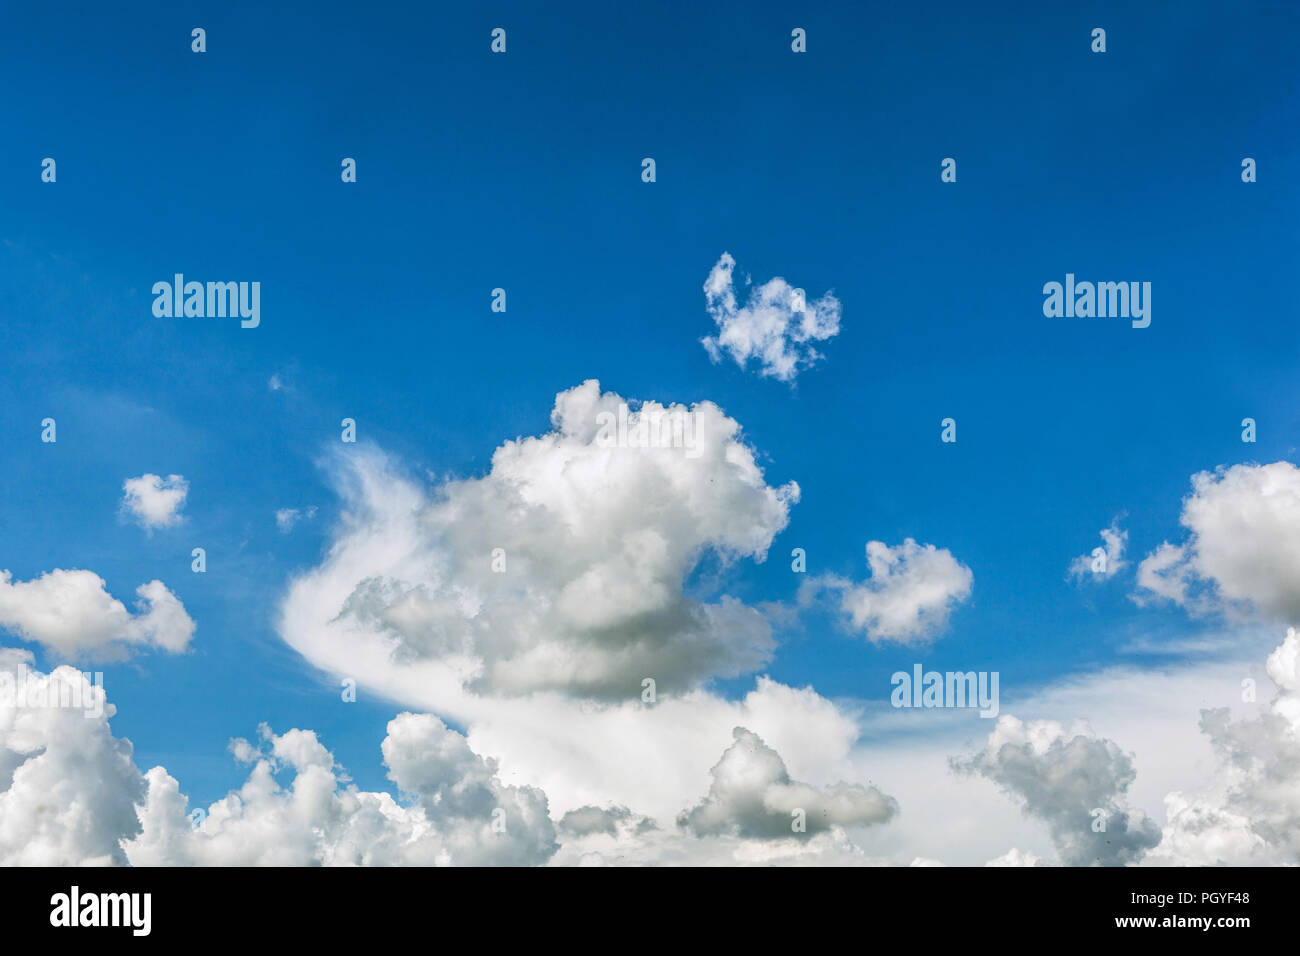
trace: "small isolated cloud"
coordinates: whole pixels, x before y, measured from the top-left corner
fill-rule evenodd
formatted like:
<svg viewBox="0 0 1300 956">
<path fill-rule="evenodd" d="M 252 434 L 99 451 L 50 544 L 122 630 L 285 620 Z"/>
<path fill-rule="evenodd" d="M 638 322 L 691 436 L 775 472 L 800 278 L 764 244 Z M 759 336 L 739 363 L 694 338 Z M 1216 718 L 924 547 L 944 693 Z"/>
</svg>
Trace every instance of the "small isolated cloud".
<svg viewBox="0 0 1300 956">
<path fill-rule="evenodd" d="M 1124 797 L 1136 775 L 1131 757 L 1110 740 L 1096 737 L 1081 723 L 1069 729 L 1052 720 L 1024 722 L 1010 716 L 1000 717 L 982 750 L 967 758 L 954 758 L 950 763 L 955 771 L 983 776 L 1020 801 L 1026 814 L 1046 824 L 1062 864 L 1072 866 L 1133 864 L 1160 841 L 1160 830 L 1138 810 L 1126 808 Z"/>
<path fill-rule="evenodd" d="M 164 479 L 154 474 L 145 474 L 137 478 L 127 479 L 123 484 L 122 508 L 147 530 L 176 525 L 182 518 L 180 512 L 186 499 L 189 487 L 188 483 L 182 476 L 173 474 Z"/>
<path fill-rule="evenodd" d="M 1180 522 L 1191 532 L 1183 544 L 1162 543 L 1139 564 L 1137 603 L 1164 598 L 1196 614 L 1253 608 L 1290 623 L 1300 621 L 1300 468 L 1289 462 L 1281 461 L 1266 465 L 1244 464 L 1192 476 L 1193 493 L 1184 500 Z"/>
<path fill-rule="evenodd" d="M 295 508 L 280 508 L 275 513 L 275 518 L 278 530 L 283 533 L 289 533 L 297 522 L 301 520 L 308 520 L 313 519 L 318 509 L 314 506 L 301 509 Z"/>
<path fill-rule="evenodd" d="M 891 547 L 880 541 L 867 542 L 866 553 L 871 577 L 860 584 L 833 574 L 807 581 L 801 589 L 801 603 L 809 603 L 819 591 L 838 593 L 840 610 L 848 615 L 853 629 L 862 632 L 872 642 L 893 641 L 904 644 L 924 642 L 946 629 L 951 609 L 970 595 L 973 581 L 972 571 L 956 560 L 950 551 L 907 538 L 901 545 Z"/>
<path fill-rule="evenodd" d="M 1069 576 L 1076 579 L 1108 580 L 1128 565 L 1123 559 L 1128 539 L 1128 532 L 1119 527 L 1120 518 L 1116 517 L 1107 528 L 1099 532 L 1104 545 L 1094 548 L 1091 553 L 1077 556 L 1070 565 Z"/>
<path fill-rule="evenodd" d="M 790 286 L 784 278 L 777 277 L 749 290 L 745 304 L 739 306 L 733 280 L 734 258 L 725 251 L 705 281 L 706 308 L 718 327 L 717 334 L 701 340 L 712 361 L 718 363 L 725 352 L 742 368 L 751 360 L 757 361 L 761 375 L 792 383 L 800 371 L 812 365 L 823 357 L 811 344 L 816 341 L 829 339 L 839 333 L 841 306 L 837 298 L 829 292 L 814 301 L 806 301 L 803 291 Z"/>
<path fill-rule="evenodd" d="M 696 808 L 680 813 L 677 824 L 701 836 L 729 835 L 761 839 L 785 839 L 805 833 L 810 836 L 838 826 L 860 826 L 886 822 L 898 812 L 897 802 L 876 788 L 840 782 L 822 790 L 790 779 L 784 760 L 757 735 L 740 726 L 733 729 L 734 741 L 711 771 L 712 782 L 708 793 Z M 806 829 L 798 832 L 793 824 L 801 818 Z"/>
<path fill-rule="evenodd" d="M 157 579 L 137 587 L 136 614 L 132 615 L 125 606 L 108 592 L 105 581 L 92 571 L 55 569 L 29 581 L 13 581 L 9 571 L 0 572 L 0 626 L 42 646 L 65 659 L 84 657 L 119 659 L 134 647 L 154 647 L 171 652 L 185 651 L 196 627 L 178 598 Z"/>
</svg>

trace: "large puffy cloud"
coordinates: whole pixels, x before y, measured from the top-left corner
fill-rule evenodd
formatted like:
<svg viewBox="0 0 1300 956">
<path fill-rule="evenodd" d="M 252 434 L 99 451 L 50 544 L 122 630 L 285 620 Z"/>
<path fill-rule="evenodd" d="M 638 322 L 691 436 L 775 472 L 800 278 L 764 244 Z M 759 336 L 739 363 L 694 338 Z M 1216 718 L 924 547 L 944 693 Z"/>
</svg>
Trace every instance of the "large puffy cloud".
<svg viewBox="0 0 1300 956">
<path fill-rule="evenodd" d="M 164 478 L 148 472 L 140 477 L 128 479 L 123 483 L 122 509 L 147 530 L 177 525 L 181 519 L 180 512 L 188 495 L 189 485 L 183 476 L 173 474 Z"/>
<path fill-rule="evenodd" d="M 898 814 L 897 802 L 877 789 L 840 782 L 819 788 L 792 779 L 781 757 L 756 734 L 737 726 L 732 733 L 734 741 L 709 773 L 709 790 L 701 801 L 677 815 L 677 827 L 659 827 L 654 820 L 619 806 L 581 806 L 564 815 L 559 826 L 565 841 L 553 862 L 557 865 L 697 865 L 720 866 L 786 865 L 883 865 L 889 860 L 867 852 L 853 841 L 849 831 L 887 822 Z M 803 821 L 804 829 L 795 829 L 796 819 Z"/>
<path fill-rule="evenodd" d="M 725 352 L 742 368 L 751 360 L 756 360 L 761 375 L 787 382 L 793 381 L 801 370 L 810 366 L 822 357 L 811 343 L 831 338 L 839 332 L 841 305 L 831 292 L 811 302 L 782 278 L 777 277 L 750 290 L 745 305 L 738 304 L 733 275 L 735 260 L 725 251 L 709 274 L 704 286 L 707 308 L 718 328 L 717 334 L 701 340 L 713 362 L 717 363 Z"/>
<path fill-rule="evenodd" d="M 1202 710 L 1201 727 L 1213 746 L 1220 765 L 1218 787 L 1201 794 L 1172 793 L 1165 799 L 1169 820 L 1159 854 L 1164 862 L 1239 865 L 1276 862 L 1300 864 L 1300 631 L 1291 628 L 1283 642 L 1267 657 L 1266 670 L 1278 690 L 1261 714 L 1253 718 L 1234 720 L 1226 707 Z"/>
<path fill-rule="evenodd" d="M 113 738 L 108 721 L 115 709 L 105 701 L 104 690 L 72 667 L 62 666 L 47 675 L 30 669 L 29 653 L 0 648 L 0 865 L 42 866 L 123 864 L 127 860 L 120 841 L 140 830 L 134 806 L 144 794 L 144 782 L 133 762 L 130 742 Z"/>
<path fill-rule="evenodd" d="M 281 630 L 288 641 L 318 663 L 345 674 L 362 669 L 385 671 L 389 686 L 468 687 L 476 693 L 510 695 L 545 690 L 609 699 L 637 697 L 647 677 L 661 689 L 682 692 L 711 677 L 750 673 L 769 658 L 774 645 L 767 620 L 757 611 L 726 595 L 709 602 L 684 593 L 685 578 L 707 551 L 725 562 L 747 557 L 762 561 L 798 495 L 798 485 L 768 486 L 737 424 L 712 403 L 665 407 L 648 401 L 632 412 L 622 398 L 591 381 L 556 396 L 550 433 L 503 443 L 484 477 L 446 482 L 429 495 L 376 453 L 360 450 L 345 466 L 346 525 L 324 565 L 294 582 L 283 606 Z M 657 441 L 642 422 L 680 420 L 684 442 Z"/>
<path fill-rule="evenodd" d="M 153 647 L 177 653 L 187 648 L 196 626 L 177 597 L 158 580 L 150 581 L 137 588 L 136 615 L 132 615 L 123 604 L 109 593 L 105 581 L 92 571 L 55 569 L 29 581 L 14 581 L 9 571 L 0 571 L 0 626 L 27 640 L 37 642 L 63 658 L 117 659 L 137 647 Z"/>
<path fill-rule="evenodd" d="M 1125 792 L 1136 777 L 1131 758 L 1111 741 L 1094 736 L 1081 724 L 1069 729 L 1052 720 L 1024 722 L 1008 715 L 1000 718 L 983 748 L 971 756 L 954 758 L 951 764 L 957 772 L 981 774 L 1021 801 L 1026 813 L 1046 823 L 1061 861 L 1067 865 L 1125 865 L 1134 863 L 1161 840 L 1158 828 L 1139 811 L 1124 806 Z"/>
<path fill-rule="evenodd" d="M 1184 502 L 1180 522 L 1191 531 L 1186 541 L 1177 545 L 1165 542 L 1140 563 L 1138 574 L 1139 600 L 1150 600 L 1142 591 L 1176 602 L 1195 613 L 1250 606 L 1287 621 L 1300 620 L 1300 468 L 1287 461 L 1264 465 L 1246 464 L 1196 474 L 1192 479 L 1193 492 Z"/>
<path fill-rule="evenodd" d="M 806 582 L 801 589 L 801 600 L 808 604 L 820 591 L 838 594 L 840 611 L 848 615 L 852 627 L 874 642 L 890 641 L 907 644 L 928 641 L 946 628 L 952 608 L 970 595 L 973 581 L 972 572 L 948 551 L 929 544 L 921 545 L 910 538 L 893 548 L 880 541 L 867 542 L 866 554 L 871 577 L 860 584 L 836 575 L 828 575 Z"/>
<path fill-rule="evenodd" d="M 792 780 L 781 757 L 757 735 L 740 726 L 733 729 L 734 741 L 711 771 L 710 790 L 699 805 L 678 815 L 678 824 L 701 836 L 731 835 L 764 839 L 789 838 L 793 832 L 804 832 L 812 836 L 836 827 L 861 826 L 886 822 L 898 812 L 897 802 L 876 788 L 840 782 L 821 790 Z M 795 830 L 796 823 L 802 823 L 804 830 Z"/>
<path fill-rule="evenodd" d="M 254 765 L 245 785 L 192 818 L 177 782 L 160 766 L 148 772 L 148 794 L 139 812 L 143 831 L 125 847 L 133 865 L 526 865 L 544 863 L 557 849 L 545 795 L 537 788 L 506 786 L 498 779 L 495 763 L 472 752 L 464 738 L 433 716 L 403 713 L 390 722 L 382 748 L 390 779 L 415 802 L 404 807 L 386 792 L 364 792 L 344 783 L 342 770 L 312 731 L 294 730 L 278 736 L 264 726 L 258 744 L 236 739 L 231 746 L 237 759 Z M 275 779 L 282 770 L 294 775 L 286 787 Z"/>
</svg>

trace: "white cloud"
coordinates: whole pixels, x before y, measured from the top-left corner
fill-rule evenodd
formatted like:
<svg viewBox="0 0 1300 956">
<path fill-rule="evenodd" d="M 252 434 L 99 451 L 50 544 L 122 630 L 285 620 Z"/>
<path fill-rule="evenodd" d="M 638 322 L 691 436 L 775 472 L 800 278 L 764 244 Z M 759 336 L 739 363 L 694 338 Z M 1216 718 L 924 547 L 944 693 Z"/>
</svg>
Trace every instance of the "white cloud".
<svg viewBox="0 0 1300 956">
<path fill-rule="evenodd" d="M 970 569 L 956 560 L 950 551 L 928 544 L 920 546 L 910 538 L 892 548 L 879 540 L 868 542 L 866 552 L 871 578 L 858 584 L 835 574 L 809 580 L 801 588 L 800 601 L 809 604 L 821 590 L 838 594 L 840 610 L 849 616 L 852 627 L 874 642 L 891 641 L 905 644 L 925 642 L 946 629 L 951 609 L 971 594 L 973 575 Z"/>
<path fill-rule="evenodd" d="M 579 835 L 570 833 L 551 862 L 553 866 L 865 866 L 885 865 L 888 861 L 866 853 L 851 840 L 843 828 L 835 827 L 817 834 L 783 839 L 749 839 L 731 835 L 698 837 L 678 828 L 664 829 L 646 825 L 634 815 L 627 820 L 620 819 L 612 834 L 603 830 Z"/>
<path fill-rule="evenodd" d="M 189 490 L 188 482 L 181 476 L 173 474 L 164 479 L 154 474 L 148 473 L 136 478 L 127 479 L 123 484 L 122 509 L 132 515 L 141 526 L 148 530 L 176 525 L 181 519 L 180 511 L 184 504 Z"/>
<path fill-rule="evenodd" d="M 570 811 L 563 816 L 559 822 L 560 830 L 578 837 L 602 834 L 616 838 L 630 823 L 639 831 L 654 829 L 655 825 L 649 818 L 636 816 L 626 807 L 613 807 L 603 808 L 587 805 Z"/>
<path fill-rule="evenodd" d="M 275 518 L 278 530 L 282 533 L 290 533 L 297 522 L 301 520 L 309 520 L 315 517 L 317 509 L 314 505 L 304 508 L 280 508 L 275 513 Z"/>
<path fill-rule="evenodd" d="M 113 738 L 107 721 L 115 710 L 103 700 L 103 691 L 73 668 L 64 666 L 47 675 L 28 669 L 31 655 L 6 649 L 0 655 L 0 668 L 9 687 L 23 681 L 26 689 L 21 700 L 11 693 L 0 694 L 0 866 L 82 866 L 124 864 L 127 860 L 119 840 L 139 830 L 134 804 L 144 795 L 144 784 L 133 762 L 131 743 Z M 84 707 L 50 706 L 49 701 L 70 700 L 88 701 L 97 696 L 99 714 Z"/>
<path fill-rule="evenodd" d="M 191 807 L 178 782 L 161 766 L 142 774 L 133 762 L 130 742 L 113 737 L 108 721 L 116 710 L 81 674 L 66 666 L 47 676 L 28 670 L 30 653 L 0 648 L 0 665 L 42 685 L 76 685 L 85 700 L 98 694 L 99 712 L 13 704 L 12 698 L 0 697 L 0 865 L 455 865 L 531 865 L 553 860 L 558 864 L 855 865 L 883 862 L 861 852 L 838 824 L 800 837 L 750 839 L 730 834 L 698 838 L 687 830 L 657 827 L 651 819 L 619 807 L 582 806 L 562 818 L 565 846 L 558 847 L 545 793 L 535 787 L 506 785 L 496 762 L 472 751 L 467 740 L 431 715 L 404 713 L 391 720 L 381 750 L 397 793 L 359 791 L 313 731 L 295 729 L 278 735 L 263 724 L 257 740 L 232 740 L 230 750 L 237 761 L 251 765 L 245 784 L 207 807 Z M 821 798 L 828 813 L 838 819 L 865 821 L 860 788 L 830 789 Z M 791 722 L 789 740 L 824 725 L 815 720 Z"/>
<path fill-rule="evenodd" d="M 707 308 L 718 327 L 717 335 L 700 340 L 714 363 L 719 362 L 725 352 L 742 368 L 752 359 L 758 361 L 760 374 L 786 382 L 793 382 L 800 372 L 823 357 L 810 343 L 838 335 L 841 312 L 840 302 L 829 292 L 814 301 L 807 301 L 802 292 L 778 277 L 750 290 L 745 304 L 739 307 L 733 280 L 734 258 L 725 251 L 709 275 L 704 286 Z"/>
<path fill-rule="evenodd" d="M 1223 798 L 1209 795 L 1190 797 L 1179 790 L 1165 796 L 1166 823 L 1160 844 L 1146 859 L 1147 864 L 1170 866 L 1224 866 L 1265 865 L 1274 861 L 1265 840 L 1253 831 L 1249 818 L 1226 806 Z"/>
<path fill-rule="evenodd" d="M 712 780 L 708 793 L 699 805 L 678 815 L 678 825 L 704 837 L 725 834 L 761 839 L 790 839 L 798 819 L 809 836 L 840 826 L 861 826 L 886 822 L 898 813 L 898 803 L 875 788 L 839 782 L 823 790 L 791 780 L 783 759 L 758 736 L 740 726 L 733 729 L 734 742 L 710 772 Z"/>
<path fill-rule="evenodd" d="M 1045 865 L 1041 859 L 1031 852 L 1024 852 L 1014 847 L 1005 854 L 985 862 L 985 867 L 1036 867 Z"/>
<path fill-rule="evenodd" d="M 254 765 L 244 786 L 198 814 L 196 827 L 178 783 L 159 766 L 147 773 L 148 794 L 140 809 L 141 833 L 126 843 L 126 852 L 134 865 L 234 865 L 238 866 L 371 865 L 530 865 L 544 863 L 557 848 L 544 794 L 535 788 L 507 786 L 499 780 L 494 763 L 471 752 L 464 738 L 432 716 L 404 713 L 390 721 L 382 749 L 391 780 L 415 802 L 403 807 L 387 792 L 363 792 L 348 784 L 342 769 L 312 731 L 293 730 L 278 736 L 263 724 L 260 741 L 235 740 L 231 748 L 237 759 Z M 280 773 L 293 773 L 284 787 L 277 779 Z"/>
<path fill-rule="evenodd" d="M 1046 823 L 1059 857 L 1066 866 L 1134 864 L 1161 839 L 1159 830 L 1141 811 L 1127 808 L 1123 798 L 1135 775 L 1132 758 L 1111 741 L 1094 736 L 1082 723 L 1068 729 L 1051 720 L 1024 722 L 1010 716 L 1000 717 L 984 747 L 973 755 L 952 759 L 954 771 L 983 775 L 1020 801 L 1026 813 Z"/>
<path fill-rule="evenodd" d="M 1287 621 L 1300 621 L 1300 468 L 1285 460 L 1266 465 L 1238 465 L 1192 476 L 1193 493 L 1184 500 L 1180 522 L 1191 532 L 1181 546 L 1165 542 L 1140 563 L 1138 574 L 1139 589 L 1182 605 L 1194 614 L 1252 608 Z M 1139 603 L 1151 599 L 1139 592 Z"/>
<path fill-rule="evenodd" d="M 1128 539 L 1128 532 L 1119 527 L 1119 520 L 1118 516 L 1110 526 L 1099 533 L 1104 544 L 1090 553 L 1076 557 L 1071 564 L 1069 572 L 1071 578 L 1091 578 L 1095 580 L 1108 580 L 1128 565 L 1123 559 Z"/>
<path fill-rule="evenodd" d="M 708 678 L 750 673 L 769 659 L 774 646 L 769 623 L 760 612 L 725 594 L 708 601 L 687 596 L 682 585 L 703 554 L 712 553 L 725 563 L 749 556 L 761 562 L 798 496 L 798 485 L 768 486 L 736 423 L 710 402 L 690 409 L 695 431 L 693 447 L 622 447 L 601 440 L 603 415 L 615 415 L 625 400 L 591 381 L 556 396 L 551 433 L 504 443 L 493 455 L 491 469 L 483 478 L 448 480 L 428 494 L 379 454 L 358 449 L 344 460 L 345 525 L 322 566 L 294 581 L 283 607 L 281 631 L 289 642 L 318 663 L 355 674 L 358 658 L 371 658 L 391 686 L 413 682 L 421 668 L 439 672 L 432 680 L 481 694 L 523 694 L 543 690 L 610 699 L 639 699 L 643 678 L 654 678 L 661 693 L 684 693 Z M 646 402 L 639 415 L 687 413 L 685 408 Z"/>
<path fill-rule="evenodd" d="M 1164 863 L 1201 865 L 1300 864 L 1300 631 L 1290 628 L 1283 642 L 1268 656 L 1265 670 L 1278 690 L 1267 706 L 1255 717 L 1234 720 L 1227 708 L 1202 709 L 1200 725 L 1213 747 L 1219 764 L 1214 787 L 1194 795 L 1174 791 L 1165 798 L 1169 821 L 1158 855 Z"/>
<path fill-rule="evenodd" d="M 9 571 L 0 571 L 0 626 L 40 645 L 63 658 L 118 659 L 136 647 L 153 647 L 174 653 L 186 650 L 196 627 L 178 598 L 157 579 L 138 586 L 135 616 L 107 591 L 106 582 L 92 571 L 55 569 L 29 581 L 14 581 Z"/>
</svg>

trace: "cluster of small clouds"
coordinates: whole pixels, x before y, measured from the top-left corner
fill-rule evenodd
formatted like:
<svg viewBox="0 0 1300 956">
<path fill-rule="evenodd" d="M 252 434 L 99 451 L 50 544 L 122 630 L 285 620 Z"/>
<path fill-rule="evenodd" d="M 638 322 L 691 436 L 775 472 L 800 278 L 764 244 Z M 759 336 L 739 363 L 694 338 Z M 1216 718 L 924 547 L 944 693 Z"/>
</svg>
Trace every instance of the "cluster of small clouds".
<svg viewBox="0 0 1300 956">
<path fill-rule="evenodd" d="M 709 273 L 704 286 L 707 309 L 717 326 L 717 334 L 701 340 L 712 361 L 718 363 L 725 353 L 743 368 L 752 361 L 757 363 L 760 375 L 792 383 L 801 370 L 808 368 L 822 358 L 812 343 L 834 337 L 840 330 L 841 302 L 830 292 L 815 301 L 807 301 L 802 291 L 794 288 L 783 278 L 777 277 L 749 290 L 744 305 L 739 304 L 733 274 L 736 260 L 725 251 Z"/>
</svg>

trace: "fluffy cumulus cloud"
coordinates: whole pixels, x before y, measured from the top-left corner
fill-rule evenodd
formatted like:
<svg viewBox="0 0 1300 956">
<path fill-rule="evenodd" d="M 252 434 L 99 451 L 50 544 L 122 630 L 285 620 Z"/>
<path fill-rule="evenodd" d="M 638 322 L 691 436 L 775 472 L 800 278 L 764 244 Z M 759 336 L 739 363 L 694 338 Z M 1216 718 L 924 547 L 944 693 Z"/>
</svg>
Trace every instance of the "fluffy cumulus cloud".
<svg viewBox="0 0 1300 956">
<path fill-rule="evenodd" d="M 278 736 L 264 726 L 258 741 L 234 740 L 231 749 L 237 760 L 252 765 L 245 785 L 205 809 L 191 810 L 178 782 L 159 766 L 143 775 L 134 761 L 131 742 L 114 737 L 108 720 L 116 713 L 101 687 L 66 665 L 46 675 L 32 669 L 30 653 L 0 648 L 0 865 L 532 865 L 546 862 L 558 849 L 545 795 L 534 787 L 504 785 L 493 761 L 474 754 L 463 737 L 432 716 L 403 713 L 390 722 L 381 752 L 398 794 L 358 791 L 312 731 L 292 730 Z"/>
<path fill-rule="evenodd" d="M 1193 492 L 1184 502 L 1180 521 L 1190 532 L 1183 544 L 1163 543 L 1139 564 L 1137 600 L 1167 599 L 1195 613 L 1251 608 L 1287 621 L 1300 621 L 1300 468 L 1287 461 L 1264 465 L 1244 464 L 1197 474 L 1192 479 Z"/>
<path fill-rule="evenodd" d="M 1219 762 L 1218 786 L 1212 792 L 1190 795 L 1175 791 L 1165 798 L 1168 822 L 1158 855 L 1167 863 L 1201 865 L 1246 865 L 1272 862 L 1300 865 L 1300 631 L 1291 628 L 1283 642 L 1267 657 L 1266 670 L 1277 691 L 1259 716 L 1234 721 L 1226 708 L 1201 711 L 1201 729 L 1209 738 Z"/>
<path fill-rule="evenodd" d="M 119 865 L 128 862 L 120 840 L 139 832 L 135 806 L 145 793 L 144 782 L 133 761 L 131 743 L 114 738 L 107 723 L 115 709 L 105 701 L 103 689 L 69 666 L 58 667 L 49 675 L 30 669 L 31 657 L 25 652 L 0 648 L 0 865 L 42 866 Z"/>
<path fill-rule="evenodd" d="M 240 739 L 231 744 L 236 759 L 253 765 L 244 787 L 196 814 L 190 810 L 177 782 L 159 766 L 147 773 L 148 793 L 140 809 L 141 834 L 124 845 L 134 865 L 528 865 L 544 863 L 558 848 L 544 793 L 534 788 L 503 785 L 494 764 L 471 751 L 464 738 L 433 716 L 403 713 L 389 723 L 382 750 L 390 779 L 411 802 L 404 806 L 387 792 L 363 792 L 346 783 L 342 769 L 312 731 L 294 730 L 278 736 L 264 726 L 257 744 Z"/>
<path fill-rule="evenodd" d="M 754 733 L 737 726 L 733 732 L 734 741 L 711 771 L 711 785 L 701 804 L 679 815 L 677 824 L 701 836 L 731 835 L 761 839 L 786 839 L 799 832 L 815 835 L 836 827 L 861 826 L 886 822 L 898 812 L 897 802 L 875 788 L 841 782 L 821 789 L 791 780 L 781 756 Z"/>
<path fill-rule="evenodd" d="M 192 807 L 178 782 L 162 766 L 141 773 L 128 741 L 113 737 L 108 720 L 116 713 L 102 689 L 68 666 L 47 675 L 30 669 L 31 655 L 22 650 L 0 649 L 0 724 L 0 865 L 539 865 L 707 864 L 714 865 L 881 864 L 853 843 L 845 829 L 884 821 L 897 812 L 892 800 L 873 789 L 841 784 L 819 789 L 792 781 L 781 758 L 745 730 L 715 769 L 713 786 L 686 826 L 661 828 L 652 818 L 618 805 L 574 807 L 555 826 L 547 796 L 535 786 L 506 785 L 495 760 L 480 756 L 461 735 L 430 714 L 402 713 L 390 722 L 381 749 L 394 792 L 359 790 L 314 732 L 295 728 L 279 735 L 263 724 L 257 739 L 231 741 L 232 757 L 249 768 L 244 785 L 206 807 Z M 796 835 L 778 830 L 796 804 L 808 810 L 808 832 Z M 738 814 L 733 825 L 725 825 L 722 802 Z"/>
<path fill-rule="evenodd" d="M 812 343 L 830 338 L 839 333 L 841 310 L 840 302 L 829 292 L 814 301 L 807 301 L 803 293 L 778 276 L 748 291 L 745 304 L 739 304 L 733 275 L 735 261 L 731 255 L 724 252 L 704 283 L 707 309 L 717 326 L 717 334 L 701 340 L 712 361 L 719 362 L 725 353 L 743 368 L 752 361 L 756 363 L 761 375 L 787 382 L 794 382 L 799 372 L 823 358 Z"/>
<path fill-rule="evenodd" d="M 140 477 L 127 479 L 123 484 L 122 510 L 147 530 L 174 526 L 181 521 L 181 511 L 188 494 L 189 484 L 182 476 L 174 474 L 164 478 L 148 472 Z"/>
<path fill-rule="evenodd" d="M 550 433 L 501 444 L 486 476 L 448 481 L 430 492 L 403 477 L 380 454 L 358 449 L 344 467 L 344 493 L 349 507 L 345 527 L 324 565 L 294 582 L 284 605 L 281 629 L 289 642 L 320 663 L 352 672 L 367 654 L 387 671 L 390 685 L 413 679 L 422 662 L 436 664 L 434 682 L 472 688 L 475 693 L 507 695 L 547 690 L 605 699 L 638 697 L 648 676 L 663 690 L 683 692 L 709 678 L 742 675 L 764 664 L 774 648 L 769 622 L 759 611 L 725 595 L 709 601 L 686 594 L 685 579 L 706 552 L 724 563 L 747 557 L 762 561 L 798 497 L 797 484 L 769 487 L 737 424 L 712 403 L 665 407 L 649 401 L 632 410 L 624 399 L 590 381 L 556 396 Z M 642 425 L 678 421 L 676 430 Z"/>
<path fill-rule="evenodd" d="M 1138 862 L 1146 852 L 1160 842 L 1160 830 L 1138 810 L 1126 808 L 1124 795 L 1136 776 L 1131 757 L 1111 741 L 1094 736 L 1081 724 L 1069 729 L 1052 720 L 1024 722 L 1010 716 L 1001 716 L 983 748 L 973 755 L 952 759 L 954 770 L 984 776 L 1022 803 L 1024 812 L 1046 824 L 1061 862 L 1069 866 L 1124 865 Z"/>
<path fill-rule="evenodd" d="M 136 648 L 152 647 L 171 652 L 186 650 L 196 627 L 178 598 L 158 579 L 138 586 L 135 615 L 108 592 L 106 582 L 92 571 L 55 569 L 29 581 L 14 581 L 9 571 L 0 572 L 0 626 L 24 639 L 38 643 L 61 658 L 119 659 Z"/>
<path fill-rule="evenodd" d="M 314 505 L 303 508 L 285 508 L 277 509 L 275 513 L 275 519 L 278 530 L 282 533 L 289 533 L 298 522 L 304 520 L 309 520 L 315 517 L 317 509 Z"/>
<path fill-rule="evenodd" d="M 828 575 L 805 582 L 801 589 L 801 601 L 808 604 L 819 594 L 828 592 L 838 598 L 839 609 L 848 616 L 851 627 L 875 642 L 919 643 L 933 638 L 946 628 L 952 608 L 971 594 L 973 573 L 947 550 L 929 544 L 921 545 L 909 538 L 893 548 L 880 541 L 870 541 L 865 548 L 871 578 L 860 583 L 835 575 Z"/>
<path fill-rule="evenodd" d="M 1043 861 L 1033 853 L 1022 851 L 1014 847 L 1006 853 L 985 863 L 985 867 L 1036 867 L 1045 865 Z"/>
<path fill-rule="evenodd" d="M 1128 564 L 1123 560 L 1128 540 L 1128 532 L 1119 527 L 1119 518 L 1116 518 L 1109 527 L 1100 532 L 1103 544 L 1088 554 L 1077 556 L 1070 565 L 1069 573 L 1071 578 L 1096 580 L 1101 581 L 1111 579 Z"/>
</svg>

